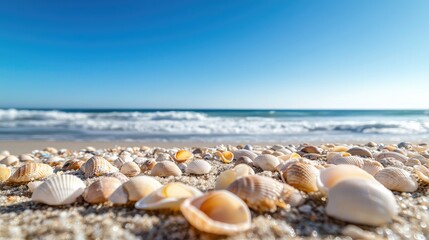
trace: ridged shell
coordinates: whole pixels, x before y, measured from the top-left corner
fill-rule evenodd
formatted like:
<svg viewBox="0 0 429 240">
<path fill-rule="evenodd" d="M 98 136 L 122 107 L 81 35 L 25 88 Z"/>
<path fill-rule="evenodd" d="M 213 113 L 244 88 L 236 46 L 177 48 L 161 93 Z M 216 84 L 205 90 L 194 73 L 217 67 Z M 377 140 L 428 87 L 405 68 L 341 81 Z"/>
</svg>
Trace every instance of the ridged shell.
<svg viewBox="0 0 429 240">
<path fill-rule="evenodd" d="M 32 195 L 32 200 L 34 201 L 43 203 L 49 205 L 63 205 L 70 204 L 76 201 L 77 198 L 82 195 L 86 186 L 83 181 L 76 177 L 72 175 L 59 175 L 48 179 L 35 189 Z"/>
<path fill-rule="evenodd" d="M 121 167 L 120 172 L 129 177 L 132 177 L 137 175 L 140 174 L 141 170 L 139 166 L 134 162 L 125 162 Z"/>
<path fill-rule="evenodd" d="M 358 224 L 377 226 L 390 222 L 398 213 L 398 207 L 392 192 L 379 184 L 374 184 L 374 182 L 370 180 L 356 179 L 347 179 L 335 185 L 333 188 L 329 190 L 328 199 L 326 210 L 327 215 L 341 220 Z"/>
<path fill-rule="evenodd" d="M 118 187 L 120 187 L 122 183 L 117 178 L 111 177 L 104 177 L 94 182 L 90 185 L 88 186 L 83 195 L 86 202 L 93 203 L 102 203 L 108 201 L 108 199 Z"/>
<path fill-rule="evenodd" d="M 243 149 L 239 149 L 241 150 L 237 150 L 233 152 L 235 160 L 236 159 L 238 159 L 243 156 L 249 157 L 252 161 L 257 157 L 257 154 L 249 150 Z"/>
<path fill-rule="evenodd" d="M 399 168 L 392 167 L 388 167 L 381 170 L 374 176 L 376 180 L 377 180 L 387 188 L 391 190 L 403 192 L 412 192 L 416 191 L 418 187 L 418 183 L 415 180 L 411 175 L 411 174 L 404 170 Z"/>
<path fill-rule="evenodd" d="M 218 151 L 214 153 L 221 159 L 221 161 L 225 163 L 229 163 L 233 161 L 234 157 L 234 154 L 233 153 L 229 151 L 226 151 L 222 152 Z"/>
<path fill-rule="evenodd" d="M 200 175 L 209 173 L 212 167 L 211 166 L 207 161 L 203 160 L 193 160 L 186 168 L 186 172 L 190 174 Z"/>
<path fill-rule="evenodd" d="M 65 162 L 62 168 L 63 171 L 78 170 L 81 168 L 81 167 L 85 162 L 78 159 L 73 159 Z"/>
<path fill-rule="evenodd" d="M 317 183 L 317 177 L 320 171 L 315 167 L 309 164 L 298 162 L 288 167 L 282 174 L 282 178 L 285 182 L 294 187 L 305 192 L 314 192 L 318 190 Z"/>
<path fill-rule="evenodd" d="M 174 158 L 177 162 L 184 162 L 192 158 L 193 158 L 193 154 L 190 152 L 186 150 L 180 150 L 175 153 Z"/>
<path fill-rule="evenodd" d="M 415 166 L 416 173 L 417 175 L 424 183 L 429 184 L 429 169 L 422 165 L 417 165 L 419 166 Z"/>
<path fill-rule="evenodd" d="M 181 176 L 182 174 L 182 172 L 174 162 L 168 161 L 161 161 L 163 162 L 159 162 L 152 168 L 151 173 L 152 176 L 166 177 L 171 176 Z"/>
<path fill-rule="evenodd" d="M 131 201 L 137 201 L 145 197 L 151 193 L 152 192 L 161 187 L 162 187 L 162 184 L 154 178 L 153 177 L 145 176 L 138 176 L 132 178 L 127 182 L 123 184 L 124 187 L 128 194 L 128 200 Z"/>
<path fill-rule="evenodd" d="M 0 182 L 3 182 L 7 180 L 11 176 L 11 172 L 10 168 L 7 167 L 3 165 L 4 166 L 0 166 Z"/>
<path fill-rule="evenodd" d="M 27 163 L 27 164 L 20 167 L 19 167 L 9 179 L 9 182 L 15 183 L 28 182 L 30 181 L 42 179 L 47 177 L 54 173 L 52 167 L 46 164 L 40 163 Z"/>
<path fill-rule="evenodd" d="M 100 176 L 110 174 L 108 173 L 118 172 L 119 170 L 102 157 L 96 156 L 95 156 L 91 158 L 84 164 L 82 166 L 84 169 L 85 177 L 87 178 L 91 178 L 96 176 Z"/>
<path fill-rule="evenodd" d="M 139 200 L 134 206 L 138 209 L 152 210 L 161 209 L 165 209 L 178 210 L 181 204 L 184 200 L 188 198 L 202 195 L 201 191 L 193 187 L 182 184 L 183 183 L 173 182 L 175 183 L 170 183 L 159 188 L 147 196 Z"/>
<path fill-rule="evenodd" d="M 7 156 L 0 160 L 0 164 L 3 164 L 9 166 L 15 166 L 19 164 L 19 160 L 16 156 L 12 155 L 8 155 L 10 156 Z"/>
<path fill-rule="evenodd" d="M 265 171 L 275 171 L 277 166 L 280 164 L 280 160 L 276 157 L 272 155 L 266 154 L 262 154 L 254 159 L 253 162 L 254 166 L 258 167 L 264 170 Z"/>
<path fill-rule="evenodd" d="M 330 162 L 335 165 L 345 164 L 354 165 L 360 168 L 362 168 L 364 164 L 364 162 L 362 158 L 355 156 L 351 156 L 347 157 L 344 157 L 338 158 Z"/>
<path fill-rule="evenodd" d="M 227 190 L 233 193 L 242 199 L 251 208 L 258 211 L 268 211 L 272 212 L 276 211 L 277 207 L 286 208 L 288 205 L 293 206 L 299 206 L 303 201 L 303 197 L 296 189 L 286 184 L 277 181 L 271 178 L 255 175 L 248 176 L 245 176 L 236 180 L 230 184 Z"/>
<path fill-rule="evenodd" d="M 373 176 L 378 172 L 383 169 L 384 169 L 383 165 L 379 162 L 367 159 L 364 159 L 364 164 L 362 168 L 364 170 Z"/>
<path fill-rule="evenodd" d="M 220 191 L 213 191 L 198 197 L 189 198 L 183 202 L 180 208 L 183 215 L 192 226 L 201 231 L 214 234 L 229 235 L 235 234 L 250 229 L 251 225 L 251 215 L 249 210 L 245 203 L 239 198 L 233 194 L 222 190 Z"/>
<path fill-rule="evenodd" d="M 215 189 L 219 190 L 220 189 L 225 189 L 233 182 L 237 179 L 244 176 L 253 175 L 255 174 L 253 169 L 249 166 L 244 164 L 238 164 L 240 165 L 236 165 L 233 169 L 229 169 L 221 173 L 218 177 L 215 184 Z"/>
<path fill-rule="evenodd" d="M 373 157 L 372 153 L 367 149 L 362 147 L 353 147 L 349 149 L 348 148 L 347 152 L 354 156 L 357 156 L 371 158 Z"/>
<path fill-rule="evenodd" d="M 328 152 L 326 156 L 327 163 L 328 163 L 332 164 L 332 162 L 339 158 L 344 157 L 352 156 L 347 152 Z"/>
<path fill-rule="evenodd" d="M 394 152 L 382 152 L 378 154 L 377 153 L 376 160 L 379 161 L 385 158 L 393 158 L 404 163 L 408 160 L 408 157 L 405 156 L 401 154 Z"/>
</svg>

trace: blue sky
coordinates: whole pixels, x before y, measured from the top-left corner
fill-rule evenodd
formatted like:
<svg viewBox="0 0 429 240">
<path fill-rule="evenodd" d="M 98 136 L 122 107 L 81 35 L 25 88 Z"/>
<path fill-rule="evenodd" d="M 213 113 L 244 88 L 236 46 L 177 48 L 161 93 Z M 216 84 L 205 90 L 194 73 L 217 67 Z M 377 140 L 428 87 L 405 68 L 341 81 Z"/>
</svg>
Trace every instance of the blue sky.
<svg viewBox="0 0 429 240">
<path fill-rule="evenodd" d="M 361 109 L 382 108 L 396 109 L 411 108 L 429 109 L 429 1 L 381 0 L 317 1 L 122 1 L 16 1 L 3 2 L 0 6 L 0 107 L 85 108 L 295 108 Z"/>
</svg>

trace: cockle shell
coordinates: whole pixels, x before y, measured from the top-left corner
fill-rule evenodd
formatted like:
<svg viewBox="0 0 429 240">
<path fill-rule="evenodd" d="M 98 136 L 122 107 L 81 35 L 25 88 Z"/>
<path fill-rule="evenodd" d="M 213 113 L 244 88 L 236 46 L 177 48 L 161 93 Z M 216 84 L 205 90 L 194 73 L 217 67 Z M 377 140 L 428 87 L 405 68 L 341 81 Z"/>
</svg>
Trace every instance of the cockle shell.
<svg viewBox="0 0 429 240">
<path fill-rule="evenodd" d="M 353 178 L 355 179 L 347 179 L 340 182 L 330 189 L 328 195 L 328 201 L 326 209 L 327 215 L 345 221 L 360 224 L 375 226 L 381 225 L 391 221 L 398 213 L 398 207 L 392 192 L 379 184 L 374 184 L 372 180 L 359 179 Z"/>
<path fill-rule="evenodd" d="M 317 185 L 320 192 L 327 194 L 328 190 L 333 187 L 340 182 L 346 179 L 356 178 L 361 179 L 365 179 L 370 180 L 377 184 L 378 184 L 374 177 L 362 169 L 358 167 L 353 165 L 342 164 L 334 166 L 321 170 L 317 179 Z"/>
<path fill-rule="evenodd" d="M 277 207 L 286 208 L 288 205 L 293 206 L 299 206 L 304 200 L 299 191 L 288 185 L 277 181 L 271 178 L 255 175 L 251 175 L 249 176 L 245 176 L 236 180 L 228 186 L 227 190 L 233 193 L 242 199 L 251 208 L 258 211 L 268 211 L 272 212 L 276 211 Z"/>
<path fill-rule="evenodd" d="M 351 154 L 353 156 L 357 156 L 371 158 L 373 157 L 372 153 L 367 149 L 362 147 L 353 147 L 347 150 L 347 152 Z"/>
<path fill-rule="evenodd" d="M 337 158 L 331 161 L 330 163 L 336 165 L 345 164 L 354 165 L 360 168 L 362 168 L 364 164 L 364 162 L 362 158 L 355 156 L 348 156 L 350 157 L 345 157 Z"/>
<path fill-rule="evenodd" d="M 4 166 L 0 166 L 0 182 L 3 182 L 7 180 L 11 176 L 11 172 L 10 168 L 7 167 L 3 165 Z"/>
<path fill-rule="evenodd" d="M 188 198 L 202 195 L 201 191 L 193 187 L 182 184 L 183 183 L 173 182 L 175 183 L 170 183 L 161 187 L 151 193 L 147 196 L 143 198 L 136 202 L 135 207 L 138 209 L 152 210 L 161 209 L 165 209 L 178 210 L 181 204 L 184 200 Z"/>
<path fill-rule="evenodd" d="M 86 178 L 91 178 L 97 176 L 106 175 L 110 173 L 116 172 L 120 171 L 119 170 L 102 157 L 98 156 L 93 156 L 95 157 L 92 157 L 86 162 L 82 165 L 81 169 L 82 171 L 82 167 Z"/>
<path fill-rule="evenodd" d="M 190 174 L 200 175 L 209 173 L 212 167 L 211 166 L 207 161 L 203 160 L 193 160 L 186 168 L 186 172 Z"/>
<path fill-rule="evenodd" d="M 139 200 L 145 197 L 154 191 L 162 186 L 162 184 L 154 178 L 149 176 L 137 176 L 132 178 L 127 182 L 123 183 L 121 187 L 116 189 L 116 191 L 108 198 L 112 203 L 119 204 L 125 204 L 129 202 L 134 202 Z"/>
<path fill-rule="evenodd" d="M 233 182 L 237 179 L 244 176 L 253 175 L 255 174 L 254 170 L 249 166 L 244 164 L 240 164 L 238 165 L 237 165 L 233 168 L 225 171 L 220 174 L 217 179 L 215 185 L 215 189 L 219 190 L 220 189 L 225 189 Z"/>
<path fill-rule="evenodd" d="M 318 190 L 317 183 L 316 184 L 319 171 L 317 168 L 309 164 L 298 162 L 287 167 L 285 171 L 281 173 L 282 178 L 285 182 L 294 187 L 305 192 L 314 192 Z"/>
<path fill-rule="evenodd" d="M 429 184 L 429 169 L 422 165 L 419 165 L 414 167 L 417 175 L 424 183 Z"/>
<path fill-rule="evenodd" d="M 63 205 L 70 204 L 76 201 L 77 198 L 82 195 L 86 186 L 84 182 L 78 178 L 72 175 L 67 175 L 65 174 L 52 177 L 48 179 L 35 189 L 32 195 L 32 200 L 34 201 L 43 203 L 49 205 Z"/>
<path fill-rule="evenodd" d="M 184 162 L 192 158 L 193 158 L 193 154 L 190 152 L 186 150 L 180 150 L 175 153 L 174 158 L 177 162 Z"/>
<path fill-rule="evenodd" d="M 120 172 L 129 177 L 132 177 L 137 175 L 140 174 L 141 170 L 139 166 L 134 162 L 125 162 L 121 167 Z"/>
<path fill-rule="evenodd" d="M 30 192 L 34 192 L 35 189 L 43 183 L 43 181 L 31 181 L 33 182 L 29 182 L 27 185 L 28 189 L 29 187 Z"/>
<path fill-rule="evenodd" d="M 416 191 L 418 187 L 418 183 L 415 180 L 411 175 L 410 173 L 405 170 L 398 168 L 392 167 L 388 167 L 381 170 L 374 176 L 376 180 L 377 180 L 387 188 L 391 190 L 403 192 L 412 192 Z"/>
<path fill-rule="evenodd" d="M 85 162 L 78 159 L 73 159 L 65 162 L 62 168 L 63 171 L 78 170 L 81 168 L 81 167 Z"/>
<path fill-rule="evenodd" d="M 152 168 L 151 173 L 152 176 L 166 177 L 171 176 L 181 176 L 182 174 L 182 172 L 174 162 L 168 161 L 161 161 L 163 162 L 159 162 Z"/>
<path fill-rule="evenodd" d="M 276 157 L 272 155 L 266 154 L 262 154 L 254 159 L 253 162 L 254 166 L 261 168 L 265 171 L 275 171 L 277 166 L 280 164 L 280 160 Z"/>
<path fill-rule="evenodd" d="M 230 163 L 234 159 L 234 155 L 233 153 L 229 151 L 226 151 L 222 152 L 218 151 L 214 153 L 221 159 L 222 162 L 226 163 Z"/>
<path fill-rule="evenodd" d="M 249 150 L 243 149 L 239 149 L 241 150 L 237 150 L 233 152 L 235 160 L 236 159 L 238 159 L 243 156 L 249 157 L 252 161 L 257 157 L 257 154 Z"/>
<path fill-rule="evenodd" d="M 53 174 L 53 170 L 52 167 L 46 164 L 40 163 L 27 163 L 27 164 L 20 167 L 19 167 L 9 179 L 9 182 L 16 183 L 27 182 L 31 181 L 45 178 Z"/>
<path fill-rule="evenodd" d="M 10 156 L 7 156 L 0 160 L 0 164 L 3 164 L 9 166 L 15 166 L 19 164 L 19 160 L 16 156 L 12 155 L 8 155 Z"/>
<path fill-rule="evenodd" d="M 363 160 L 364 164 L 362 168 L 364 170 L 370 174 L 374 176 L 376 173 L 383 169 L 384 169 L 383 165 L 379 162 L 373 160 L 365 159 Z"/>
<path fill-rule="evenodd" d="M 235 234 L 250 229 L 251 225 L 251 215 L 249 210 L 245 203 L 241 199 L 227 191 L 222 190 L 220 191 L 213 191 L 197 197 L 189 198 L 181 204 L 180 208 L 183 215 L 192 226 L 201 231 L 214 234 L 229 235 Z"/>
<path fill-rule="evenodd" d="M 86 202 L 93 203 L 102 203 L 107 201 L 108 199 L 118 187 L 120 187 L 122 183 L 121 183 L 119 179 L 112 177 L 104 177 L 94 182 L 86 188 L 86 189 L 83 195 Z"/>
<path fill-rule="evenodd" d="M 401 154 L 394 152 L 382 152 L 376 155 L 376 160 L 379 161 L 385 158 L 393 158 L 404 163 L 408 160 L 408 157 L 405 156 Z"/>
</svg>

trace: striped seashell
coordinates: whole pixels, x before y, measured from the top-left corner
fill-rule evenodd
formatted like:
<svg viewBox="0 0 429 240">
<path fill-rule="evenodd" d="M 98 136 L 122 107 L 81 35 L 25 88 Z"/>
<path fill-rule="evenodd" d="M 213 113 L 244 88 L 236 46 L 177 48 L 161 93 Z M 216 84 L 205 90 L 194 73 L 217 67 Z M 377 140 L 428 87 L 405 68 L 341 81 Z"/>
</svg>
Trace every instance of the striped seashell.
<svg viewBox="0 0 429 240">
<path fill-rule="evenodd" d="M 314 192 L 318 190 L 317 183 L 317 177 L 319 173 L 318 169 L 310 164 L 303 163 L 301 162 L 297 162 L 287 167 L 285 171 L 281 174 L 283 181 L 292 186 L 296 188 L 305 192 Z"/>
<path fill-rule="evenodd" d="M 355 156 L 351 156 L 347 157 L 344 157 L 338 158 L 332 161 L 331 163 L 335 165 L 345 164 L 354 165 L 360 168 L 362 168 L 364 164 L 364 162 L 362 158 Z"/>
<path fill-rule="evenodd" d="M 384 169 L 384 166 L 379 162 L 373 160 L 365 159 L 363 160 L 364 164 L 362 168 L 364 170 L 373 176 L 378 172 L 383 169 Z"/>
<path fill-rule="evenodd" d="M 254 166 L 258 167 L 264 170 L 265 171 L 275 171 L 277 166 L 280 164 L 280 160 L 276 157 L 272 155 L 268 154 L 262 154 L 254 159 L 253 162 Z"/>
<path fill-rule="evenodd" d="M 46 164 L 40 163 L 29 163 L 20 167 L 19 167 L 9 179 L 9 182 L 14 183 L 19 183 L 42 179 L 47 177 L 53 174 L 53 170 L 52 167 Z"/>
<path fill-rule="evenodd" d="M 122 183 L 121 183 L 119 179 L 112 177 L 104 177 L 100 179 L 99 179 L 88 186 L 83 194 L 85 202 L 96 204 L 97 203 L 102 203 L 108 201 L 108 199 L 118 187 L 120 187 Z"/>
<path fill-rule="evenodd" d="M 358 156 L 362 157 L 371 158 L 373 157 L 372 153 L 367 149 L 362 147 L 353 147 L 347 150 L 347 152 L 351 154 L 353 156 Z"/>
<path fill-rule="evenodd" d="M 186 168 L 186 172 L 190 174 L 200 175 L 209 173 L 212 167 L 211 166 L 207 161 L 203 160 L 193 160 Z"/>
<path fill-rule="evenodd" d="M 313 153 L 320 154 L 323 152 L 320 149 L 315 146 L 309 145 L 303 147 L 298 151 L 305 153 Z"/>
<path fill-rule="evenodd" d="M 413 192 L 417 190 L 418 186 L 418 184 L 411 174 L 404 170 L 399 168 L 392 167 L 388 167 L 381 170 L 374 176 L 376 180 L 377 180 L 387 188 L 391 190 L 403 192 Z"/>
<path fill-rule="evenodd" d="M 268 211 L 272 212 L 276 211 L 277 207 L 286 208 L 288 205 L 293 206 L 297 206 L 303 203 L 303 196 L 294 188 L 286 184 L 277 181 L 271 178 L 255 175 L 248 176 L 245 176 L 236 180 L 226 189 L 239 197 L 251 208 L 258 211 Z"/>
<path fill-rule="evenodd" d="M 73 159 L 65 162 L 62 168 L 63 171 L 78 170 L 81 168 L 81 167 L 85 162 L 78 159 Z"/>
<path fill-rule="evenodd" d="M 398 153 L 394 152 L 382 152 L 376 155 L 376 160 L 379 161 L 385 158 L 393 158 L 404 163 L 408 160 L 408 157 Z"/>
<path fill-rule="evenodd" d="M 233 151 L 234 158 L 237 159 L 238 159 L 243 156 L 249 157 L 252 161 L 257 157 L 257 154 L 249 150 L 244 149 L 240 149 L 240 150 Z"/>
<path fill-rule="evenodd" d="M 116 172 L 120 171 L 118 169 L 102 157 L 98 156 L 94 156 L 82 165 L 81 170 L 83 167 L 83 172 L 85 173 L 85 177 L 88 178 L 93 178 L 91 177 L 106 175 L 110 173 Z"/>
<path fill-rule="evenodd" d="M 154 176 L 164 177 L 173 176 L 181 176 L 182 174 L 182 172 L 174 162 L 168 161 L 161 161 L 163 162 L 158 162 L 153 168 L 151 171 L 151 175 Z"/>
<path fill-rule="evenodd" d="M 138 164 L 142 173 L 147 171 L 153 169 L 153 167 L 158 163 L 153 159 L 148 159 L 140 164 Z"/>
<path fill-rule="evenodd" d="M 326 155 L 326 159 L 327 163 L 332 164 L 332 162 L 339 158 L 344 157 L 352 156 L 347 152 L 328 152 Z"/>
<path fill-rule="evenodd" d="M 43 203 L 49 205 L 63 205 L 70 204 L 76 201 L 77 198 L 82 195 L 86 186 L 83 181 L 76 177 L 72 175 L 59 175 L 48 179 L 35 189 L 32 195 L 32 200 L 34 201 Z"/>
</svg>

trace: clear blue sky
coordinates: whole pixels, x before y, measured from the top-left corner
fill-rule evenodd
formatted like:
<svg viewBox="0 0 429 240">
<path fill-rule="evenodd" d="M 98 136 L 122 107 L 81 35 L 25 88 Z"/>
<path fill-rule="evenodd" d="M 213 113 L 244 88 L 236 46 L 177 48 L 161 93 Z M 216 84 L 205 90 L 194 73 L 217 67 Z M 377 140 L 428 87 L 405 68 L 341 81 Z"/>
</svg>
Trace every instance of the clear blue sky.
<svg viewBox="0 0 429 240">
<path fill-rule="evenodd" d="M 429 108 L 429 1 L 382 0 L 294 1 L 175 1 L 14 1 L 3 1 L 0 5 L 0 107 L 87 108 L 329 108 Z"/>
</svg>

